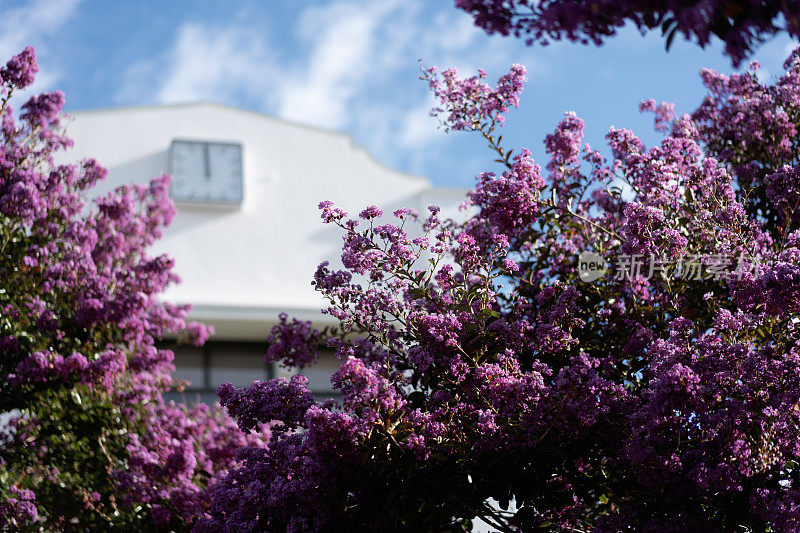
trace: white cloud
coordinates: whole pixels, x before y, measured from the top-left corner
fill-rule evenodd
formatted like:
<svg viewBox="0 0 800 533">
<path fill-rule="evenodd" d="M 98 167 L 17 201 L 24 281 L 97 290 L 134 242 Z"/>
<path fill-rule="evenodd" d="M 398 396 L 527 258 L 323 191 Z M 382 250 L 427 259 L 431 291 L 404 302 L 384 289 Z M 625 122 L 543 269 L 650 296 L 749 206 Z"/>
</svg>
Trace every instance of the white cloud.
<svg viewBox="0 0 800 533">
<path fill-rule="evenodd" d="M 36 47 L 40 65 L 42 56 L 47 54 L 47 48 L 39 42 L 44 38 L 56 32 L 73 16 L 81 0 L 35 0 L 19 7 L 11 8 L 4 6 L 0 1 L 0 57 L 3 63 L 12 56 L 20 52 L 25 46 L 32 45 Z M 33 87 L 29 91 L 40 91 L 52 86 L 59 77 L 57 65 L 48 65 L 47 68 L 42 68 Z"/>
<path fill-rule="evenodd" d="M 224 28 L 220 31 L 195 24 L 184 24 L 179 30 L 172 60 L 173 68 L 170 77 L 166 79 L 158 94 L 158 100 L 162 102 L 189 101 L 203 99 L 212 99 L 217 95 L 233 91 L 233 87 L 245 89 L 252 84 L 260 88 L 267 81 L 269 69 L 269 54 L 267 48 L 261 39 L 252 32 L 231 27 Z"/>
<path fill-rule="evenodd" d="M 11 9 L 3 6 L 0 2 L 0 53 L 3 57 L 12 55 L 18 52 L 34 39 L 52 32 L 61 27 L 74 13 L 80 0 L 37 0 L 23 6 Z"/>
<path fill-rule="evenodd" d="M 438 122 L 436 118 L 430 116 L 430 110 L 436 105 L 436 101 L 433 95 L 429 93 L 427 97 L 417 106 L 404 112 L 400 120 L 400 124 L 397 141 L 400 146 L 406 148 L 415 149 L 433 141 L 445 134 L 438 127 Z"/>
<path fill-rule="evenodd" d="M 422 59 L 426 65 L 454 66 L 469 76 L 480 66 L 489 70 L 491 79 L 508 71 L 510 51 L 517 45 L 514 39 L 489 38 L 473 25 L 471 17 L 452 9 L 435 10 L 423 0 L 337 0 L 304 8 L 292 28 L 254 28 L 248 25 L 246 13 L 239 14 L 235 23 L 183 23 L 176 31 L 172 46 L 161 56 L 131 65 L 117 94 L 119 103 L 144 103 L 148 97 L 160 103 L 214 100 L 255 109 L 307 124 L 351 132 L 385 163 L 395 164 L 444 137 L 427 111 L 435 104 L 424 83 L 418 80 L 417 59 Z M 545 71 L 542 61 L 531 54 L 527 65 L 531 74 L 542 75 Z"/>
<path fill-rule="evenodd" d="M 282 117 L 314 125 L 353 131 L 358 139 L 367 139 L 368 147 L 386 163 L 395 164 L 408 157 L 417 158 L 421 149 L 446 138 L 428 113 L 435 103 L 423 82 L 418 81 L 417 59 L 421 59 L 426 66 L 456 67 L 466 75 L 472 75 L 479 66 L 500 75 L 509 68 L 509 51 L 516 46 L 515 40 L 490 38 L 474 25 L 470 16 L 449 10 L 432 12 L 423 0 L 395 0 L 378 3 L 361 0 L 339 0 L 320 7 L 307 9 L 297 24 L 298 32 L 310 53 L 289 68 L 287 78 L 281 82 L 277 112 Z M 526 58 L 531 74 L 542 75 L 547 71 L 541 60 L 532 55 Z"/>
<path fill-rule="evenodd" d="M 782 67 L 783 63 L 788 56 L 800 43 L 799 43 L 785 34 L 781 34 L 769 40 L 756 49 L 753 57 L 759 61 L 761 67 L 757 72 L 757 77 L 760 82 L 765 83 L 770 83 L 774 82 L 776 77 L 782 75 L 784 71 Z M 745 60 L 741 66 L 743 68 L 747 67 L 749 61 Z"/>
<path fill-rule="evenodd" d="M 347 124 L 352 100 L 360 93 L 369 77 L 381 71 L 383 61 L 375 61 L 381 57 L 380 49 L 395 43 L 387 43 L 378 32 L 398 5 L 398 1 L 368 4 L 351 2 L 339 2 L 317 9 L 310 9 L 302 16 L 298 25 L 304 40 L 310 44 L 311 53 L 306 63 L 292 72 L 281 88 L 279 114 L 283 117 L 326 127 L 341 128 Z"/>
<path fill-rule="evenodd" d="M 192 23 L 183 23 L 177 30 L 173 47 L 162 57 L 138 62 L 129 67 L 124 77 L 124 82 L 117 92 L 116 99 L 121 102 L 140 102 L 152 92 L 157 103 L 173 103 L 209 100 L 233 103 L 240 97 L 260 99 L 278 74 L 272 69 L 275 63 L 262 35 L 254 30 L 234 25 L 222 27 Z M 151 84 L 157 79 L 155 87 Z"/>
</svg>

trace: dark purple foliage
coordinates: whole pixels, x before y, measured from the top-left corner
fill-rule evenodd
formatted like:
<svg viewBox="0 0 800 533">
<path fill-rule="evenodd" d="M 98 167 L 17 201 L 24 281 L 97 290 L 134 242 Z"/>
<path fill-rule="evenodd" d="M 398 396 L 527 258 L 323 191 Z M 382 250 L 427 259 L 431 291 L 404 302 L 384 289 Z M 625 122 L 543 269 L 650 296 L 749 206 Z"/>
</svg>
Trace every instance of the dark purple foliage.
<svg viewBox="0 0 800 533">
<path fill-rule="evenodd" d="M 600 44 L 628 23 L 632 23 L 643 33 L 649 30 L 660 30 L 666 39 L 668 48 L 678 33 L 704 47 L 715 37 L 725 42 L 725 52 L 732 60 L 735 66 L 752 53 L 757 45 L 777 33 L 784 31 L 796 38 L 800 37 L 800 7 L 795 0 L 756 2 L 748 0 L 712 0 L 700 2 L 687 0 L 673 0 L 658 2 L 638 0 L 597 0 L 589 1 L 567 0 L 455 0 L 455 5 L 474 16 L 475 24 L 490 34 L 496 33 L 524 38 L 529 45 L 537 42 L 546 45 L 552 41 L 564 38 L 585 44 Z"/>
<path fill-rule="evenodd" d="M 727 77 L 705 70 L 702 78 L 712 93 L 693 115 L 677 116 L 672 105 L 645 101 L 640 110 L 654 113 L 662 143 L 648 148 L 630 131 L 612 128 L 607 135 L 611 161 L 583 142 L 583 121 L 569 112 L 545 140 L 546 176 L 525 148 L 514 158 L 495 135 L 509 106 L 516 105 L 525 72 L 516 66 L 493 89 L 482 83 L 483 74 L 462 80 L 455 71 L 425 70 L 423 75 L 442 104 L 435 111 L 448 129 L 474 131 L 486 140 L 503 171 L 482 173 L 468 201 L 475 214 L 462 223 L 440 220 L 437 206 L 423 220 L 403 209 L 394 213 L 403 224 L 381 223 L 379 209 L 367 208 L 356 221 L 329 202 L 320 203 L 323 222 L 337 225 L 344 234 L 341 271 L 324 262 L 316 271 L 315 286 L 331 302 L 326 311 L 342 323 L 328 342 L 343 363 L 331 380 L 341 399 L 315 403 L 301 381 L 258 382 L 248 389 L 220 388 L 220 396 L 245 429 L 274 418 L 283 423 L 267 450 L 250 449 L 216 489 L 210 519 L 201 522 L 197 530 L 470 530 L 476 516 L 503 531 L 797 531 L 800 527 L 800 473 L 796 465 L 800 440 L 800 218 L 796 216 L 800 61 L 795 53 L 775 85 L 761 85 L 752 73 Z M 599 255 L 614 268 L 593 282 L 581 279 L 576 256 L 584 251 Z M 316 348 L 318 336 L 290 333 L 307 327 L 282 319 L 291 339 L 289 353 L 304 354 L 297 342 Z M 511 2 L 463 2 L 464 7 L 511 6 Z M 509 31 L 500 18 L 483 21 L 496 31 Z M 548 13 L 566 1 L 539 4 Z"/>
</svg>

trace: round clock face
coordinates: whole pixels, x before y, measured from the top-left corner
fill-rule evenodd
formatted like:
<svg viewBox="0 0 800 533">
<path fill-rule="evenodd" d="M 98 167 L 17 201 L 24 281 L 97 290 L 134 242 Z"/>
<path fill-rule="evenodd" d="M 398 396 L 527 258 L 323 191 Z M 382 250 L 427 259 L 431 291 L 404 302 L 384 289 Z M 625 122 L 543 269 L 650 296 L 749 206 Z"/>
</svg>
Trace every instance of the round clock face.
<svg viewBox="0 0 800 533">
<path fill-rule="evenodd" d="M 176 201 L 197 203 L 240 204 L 243 196 L 242 175 L 242 144 L 175 140 L 172 144 L 170 154 L 171 171 L 173 178 L 170 190 L 171 197 Z"/>
</svg>

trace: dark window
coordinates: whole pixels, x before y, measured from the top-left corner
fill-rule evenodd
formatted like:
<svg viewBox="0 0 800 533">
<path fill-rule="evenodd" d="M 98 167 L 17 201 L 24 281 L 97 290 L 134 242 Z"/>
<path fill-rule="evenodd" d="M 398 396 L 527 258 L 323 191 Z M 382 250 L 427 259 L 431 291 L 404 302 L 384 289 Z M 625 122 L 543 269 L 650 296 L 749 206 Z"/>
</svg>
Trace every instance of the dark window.
<svg viewBox="0 0 800 533">
<path fill-rule="evenodd" d="M 216 390 L 220 384 L 229 382 L 238 387 L 248 387 L 253 381 L 282 377 L 288 378 L 296 372 L 265 363 L 264 357 L 268 344 L 261 342 L 210 341 L 202 347 L 197 347 L 164 343 L 161 347 L 173 350 L 175 370 L 173 375 L 174 381 L 184 380 L 190 383 L 182 393 L 174 390 L 167 393 L 165 397 L 176 402 L 213 404 L 217 402 Z M 340 394 L 333 390 L 329 379 L 339 366 L 339 362 L 330 351 L 325 350 L 317 364 L 303 371 L 309 381 L 309 386 L 318 400 L 336 397 Z"/>
<path fill-rule="evenodd" d="M 174 380 L 182 379 L 190 382 L 184 392 L 170 391 L 165 397 L 176 401 L 213 403 L 217 402 L 216 389 L 221 383 L 230 382 L 239 387 L 250 385 L 254 380 L 262 380 L 271 378 L 271 367 L 265 363 L 264 357 L 267 347 L 264 342 L 209 341 L 203 347 L 179 346 L 164 344 L 164 348 L 172 349 L 175 355 L 174 362 L 176 369 L 173 375 Z"/>
</svg>

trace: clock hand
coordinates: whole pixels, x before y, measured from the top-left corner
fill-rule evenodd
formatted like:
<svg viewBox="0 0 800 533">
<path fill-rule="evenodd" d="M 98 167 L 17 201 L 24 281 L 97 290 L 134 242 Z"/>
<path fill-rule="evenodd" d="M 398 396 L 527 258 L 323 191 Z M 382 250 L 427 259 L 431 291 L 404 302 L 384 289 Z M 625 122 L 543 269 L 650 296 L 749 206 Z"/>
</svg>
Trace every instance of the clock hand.
<svg viewBox="0 0 800 533">
<path fill-rule="evenodd" d="M 209 152 L 209 144 L 205 143 L 203 147 L 204 173 L 206 180 L 210 180 L 210 166 L 209 157 L 210 159 Z"/>
</svg>

